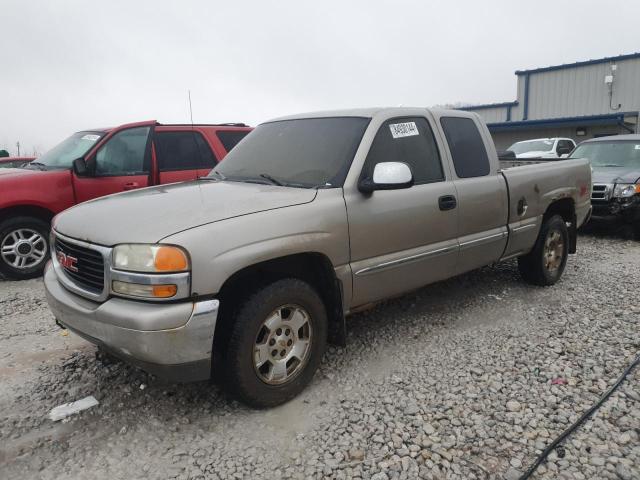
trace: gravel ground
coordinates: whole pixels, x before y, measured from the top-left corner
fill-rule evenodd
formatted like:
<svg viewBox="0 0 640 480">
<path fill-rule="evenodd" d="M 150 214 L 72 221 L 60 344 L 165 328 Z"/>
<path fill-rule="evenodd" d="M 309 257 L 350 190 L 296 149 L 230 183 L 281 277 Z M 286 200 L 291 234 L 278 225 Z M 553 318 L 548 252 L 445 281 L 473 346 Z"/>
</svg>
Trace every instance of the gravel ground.
<svg viewBox="0 0 640 480">
<path fill-rule="evenodd" d="M 429 287 L 350 318 L 348 348 L 330 348 L 311 386 L 300 396 L 282 407 L 255 412 L 225 397 L 216 386 L 207 384 L 168 385 L 124 364 L 100 357 L 93 346 L 56 328 L 47 309 L 41 281 L 0 282 L 0 478 L 91 478 L 95 479 L 146 478 L 368 478 L 379 480 L 396 478 L 517 479 L 543 448 L 601 396 L 640 351 L 640 242 L 590 235 L 579 238 L 579 255 L 571 256 L 561 283 L 551 288 L 535 288 L 520 281 L 514 261 L 490 267 Z M 640 479 L 640 371 L 639 367 L 601 409 L 540 467 L 533 479 Z M 93 394 L 101 404 L 56 424 L 46 418 L 51 408 Z"/>
</svg>

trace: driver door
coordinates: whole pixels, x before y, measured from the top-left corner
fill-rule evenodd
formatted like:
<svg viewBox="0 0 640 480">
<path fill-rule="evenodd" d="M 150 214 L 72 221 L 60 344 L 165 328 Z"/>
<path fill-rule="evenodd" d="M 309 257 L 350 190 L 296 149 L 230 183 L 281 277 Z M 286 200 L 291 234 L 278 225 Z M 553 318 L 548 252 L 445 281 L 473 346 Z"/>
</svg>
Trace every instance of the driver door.
<svg viewBox="0 0 640 480">
<path fill-rule="evenodd" d="M 387 120 L 380 127 L 374 139 L 364 164 L 362 176 L 370 177 L 377 162 L 404 162 L 411 168 L 415 184 L 409 188 L 376 191 L 368 195 L 357 192 L 345 195 L 348 215 L 353 279 L 353 307 L 403 293 L 451 276 L 455 270 L 458 253 L 457 229 L 458 213 L 455 201 L 456 191 L 447 168 L 443 163 L 439 148 L 429 121 L 423 117 L 404 117 Z M 407 134 L 394 134 L 397 125 L 412 125 L 412 132 Z"/>
<path fill-rule="evenodd" d="M 151 145 L 152 125 L 144 125 L 120 130 L 114 134 L 86 159 L 90 174 L 86 176 L 80 176 L 73 174 L 74 189 L 77 203 L 119 192 L 150 186 L 151 156 Z"/>
</svg>

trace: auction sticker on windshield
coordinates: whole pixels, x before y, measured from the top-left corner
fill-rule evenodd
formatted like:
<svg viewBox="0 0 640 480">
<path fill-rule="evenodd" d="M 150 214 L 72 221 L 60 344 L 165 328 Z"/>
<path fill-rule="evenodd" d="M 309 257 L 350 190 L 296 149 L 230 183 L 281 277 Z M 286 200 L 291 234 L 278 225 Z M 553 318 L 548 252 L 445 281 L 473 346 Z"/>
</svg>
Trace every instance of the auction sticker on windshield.
<svg viewBox="0 0 640 480">
<path fill-rule="evenodd" d="M 416 122 L 405 122 L 407 123 L 390 124 L 389 127 L 391 131 L 393 138 L 399 138 L 411 136 L 419 135 L 419 132 L 415 123 Z"/>
</svg>

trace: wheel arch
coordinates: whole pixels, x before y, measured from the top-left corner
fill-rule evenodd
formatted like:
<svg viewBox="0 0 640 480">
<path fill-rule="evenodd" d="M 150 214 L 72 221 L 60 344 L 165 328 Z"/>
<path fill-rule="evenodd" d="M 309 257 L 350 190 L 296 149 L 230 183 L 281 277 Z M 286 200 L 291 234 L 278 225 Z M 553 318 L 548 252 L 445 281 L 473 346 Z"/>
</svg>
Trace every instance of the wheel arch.
<svg viewBox="0 0 640 480">
<path fill-rule="evenodd" d="M 19 216 L 27 216 L 36 218 L 50 224 L 55 214 L 55 213 L 48 209 L 37 205 L 17 205 L 8 207 L 0 209 L 0 222 L 7 220 L 9 218 Z"/>
<path fill-rule="evenodd" d="M 544 220 L 548 219 L 555 215 L 559 215 L 568 224 L 569 240 L 569 247 L 568 252 L 572 254 L 576 252 L 577 246 L 577 224 L 575 203 L 572 198 L 561 198 L 551 202 L 544 213 Z"/>
<path fill-rule="evenodd" d="M 232 275 L 225 281 L 217 295 L 220 301 L 220 320 L 217 324 L 214 336 L 214 355 L 216 350 L 224 349 L 226 343 L 227 323 L 233 316 L 234 308 L 238 306 L 246 294 L 253 291 L 262 286 L 280 279 L 290 277 L 299 279 L 308 283 L 317 290 L 327 308 L 328 326 L 328 340 L 332 343 L 343 346 L 346 342 L 346 327 L 343 306 L 343 290 L 342 283 L 336 275 L 332 262 L 326 255 L 316 252 L 307 252 L 284 256 L 263 261 L 243 268 Z"/>
</svg>

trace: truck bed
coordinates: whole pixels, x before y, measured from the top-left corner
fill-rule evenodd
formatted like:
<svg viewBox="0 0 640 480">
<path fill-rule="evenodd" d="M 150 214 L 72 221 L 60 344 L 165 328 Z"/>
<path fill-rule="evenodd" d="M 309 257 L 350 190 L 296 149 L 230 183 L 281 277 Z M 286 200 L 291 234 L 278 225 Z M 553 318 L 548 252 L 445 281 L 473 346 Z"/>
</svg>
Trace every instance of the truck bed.
<svg viewBox="0 0 640 480">
<path fill-rule="evenodd" d="M 512 161 L 510 167 L 501 162 L 501 173 L 508 187 L 509 199 L 508 227 L 510 235 L 509 243 L 503 257 L 509 257 L 530 249 L 538 235 L 544 214 L 548 206 L 555 201 L 564 199 L 575 207 L 577 225 L 580 226 L 588 216 L 590 208 L 591 169 L 587 159 L 572 159 L 560 161 Z"/>
<path fill-rule="evenodd" d="M 503 158 L 499 158 L 499 163 L 502 169 L 527 165 L 530 165 L 542 163 L 552 163 L 560 161 L 565 161 L 565 159 L 553 158 L 546 158 L 548 159 L 541 158 L 523 159 Z"/>
</svg>

